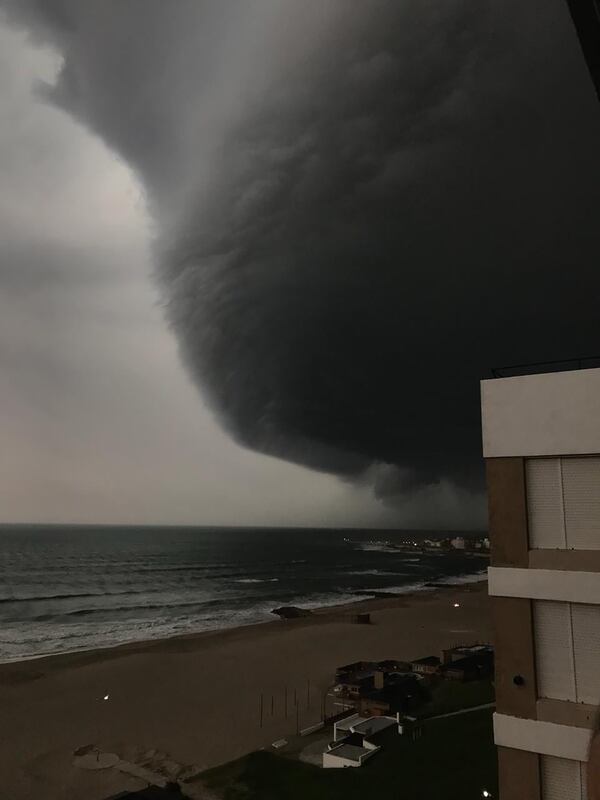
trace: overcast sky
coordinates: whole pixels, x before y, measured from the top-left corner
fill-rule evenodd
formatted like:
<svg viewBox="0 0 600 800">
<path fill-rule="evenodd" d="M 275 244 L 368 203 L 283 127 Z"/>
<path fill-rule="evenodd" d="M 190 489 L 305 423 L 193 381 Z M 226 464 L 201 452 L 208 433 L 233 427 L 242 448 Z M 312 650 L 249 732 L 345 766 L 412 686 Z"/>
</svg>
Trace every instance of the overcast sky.
<svg viewBox="0 0 600 800">
<path fill-rule="evenodd" d="M 600 121 L 596 101 L 564 2 L 435 2 L 248 0 L 159 2 L 155 0 L 5 0 L 0 25 L 0 506 L 5 521 L 235 524 L 477 526 L 485 522 L 479 431 L 478 381 L 496 364 L 586 355 L 599 349 L 597 328 L 600 183 Z"/>
</svg>

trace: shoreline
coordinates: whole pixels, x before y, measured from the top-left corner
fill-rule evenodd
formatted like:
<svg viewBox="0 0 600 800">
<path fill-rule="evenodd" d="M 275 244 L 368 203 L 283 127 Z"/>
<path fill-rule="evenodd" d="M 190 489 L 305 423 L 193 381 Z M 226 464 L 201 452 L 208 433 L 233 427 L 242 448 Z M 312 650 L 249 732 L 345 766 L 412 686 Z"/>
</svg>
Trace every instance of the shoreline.
<svg viewBox="0 0 600 800">
<path fill-rule="evenodd" d="M 481 592 L 487 585 L 487 577 L 463 583 L 424 586 L 404 593 L 379 592 L 379 596 L 358 598 L 354 601 L 311 608 L 310 613 L 296 618 L 281 618 L 276 615 L 264 621 L 185 633 L 164 637 L 145 639 L 93 648 L 72 650 L 57 653 L 41 654 L 6 662 L 0 662 L 0 686 L 4 683 L 4 674 L 10 674 L 24 664 L 43 662 L 44 667 L 59 668 L 67 659 L 73 666 L 91 661 L 97 662 L 176 646 L 180 643 L 186 645 L 202 644 L 208 640 L 236 638 L 266 628 L 299 628 L 332 623 L 336 621 L 348 622 L 348 618 L 357 614 L 411 606 L 427 599 L 450 593 Z"/>
<path fill-rule="evenodd" d="M 45 800 L 102 800 L 119 792 L 140 790 L 144 783 L 111 769 L 92 771 L 81 770 L 72 761 L 76 749 L 92 745 L 132 763 L 145 764 L 155 770 L 199 772 L 264 747 L 318 722 L 338 665 L 364 660 L 398 659 L 404 661 L 440 653 L 442 649 L 460 644 L 493 642 L 486 582 L 482 581 L 317 608 L 309 616 L 202 632 L 90 650 L 59 654 L 0 665 L 0 703 L 7 732 L 0 748 L 0 769 L 6 794 L 14 800 L 43 796 Z M 355 613 L 371 613 L 371 624 L 354 624 Z"/>
<path fill-rule="evenodd" d="M 358 590 L 354 591 L 355 599 L 342 602 L 313 607 L 300 605 L 296 606 L 309 612 L 301 618 L 308 620 L 325 615 L 329 612 L 341 613 L 353 610 L 358 614 L 364 604 L 393 601 L 416 597 L 447 589 L 459 589 L 464 586 L 472 586 L 482 583 L 487 583 L 487 570 L 447 577 L 438 582 L 425 582 L 418 587 L 410 586 L 407 591 L 373 590 Z M 272 609 L 272 618 L 241 624 L 193 631 L 165 636 L 114 643 L 93 647 L 35 654 L 6 661 L 0 661 L 0 673 L 5 666 L 71 656 L 100 653 L 108 651 L 150 646 L 174 640 L 182 640 L 209 635 L 216 635 L 237 630 L 257 627 L 279 622 L 291 622 L 296 620 L 278 618 Z"/>
</svg>

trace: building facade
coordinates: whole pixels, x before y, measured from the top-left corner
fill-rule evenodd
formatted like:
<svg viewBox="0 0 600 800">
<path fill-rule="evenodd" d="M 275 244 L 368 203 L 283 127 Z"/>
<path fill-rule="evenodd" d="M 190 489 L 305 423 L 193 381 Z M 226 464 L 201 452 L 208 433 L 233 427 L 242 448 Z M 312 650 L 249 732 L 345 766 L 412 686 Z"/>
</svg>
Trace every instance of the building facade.
<svg viewBox="0 0 600 800">
<path fill-rule="evenodd" d="M 600 99 L 600 0 L 567 0 L 572 18 L 589 71 L 597 93 Z"/>
<path fill-rule="evenodd" d="M 489 584 L 495 630 L 497 707 L 493 725 L 498 752 L 501 800 L 586 800 L 586 761 L 600 701 L 600 368 L 565 371 L 482 381 L 483 448 L 487 475 L 491 553 Z"/>
</svg>

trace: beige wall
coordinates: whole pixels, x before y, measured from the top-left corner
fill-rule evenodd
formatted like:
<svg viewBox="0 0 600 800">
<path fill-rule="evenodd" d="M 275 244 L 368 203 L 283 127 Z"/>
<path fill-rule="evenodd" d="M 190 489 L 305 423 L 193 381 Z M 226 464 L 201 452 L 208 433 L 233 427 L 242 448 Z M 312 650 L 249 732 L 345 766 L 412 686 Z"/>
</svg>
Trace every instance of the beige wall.
<svg viewBox="0 0 600 800">
<path fill-rule="evenodd" d="M 600 368 L 481 381 L 483 452 L 485 458 L 525 456 L 576 455 L 600 452 Z"/>
<path fill-rule="evenodd" d="M 491 543 L 491 565 L 496 566 L 528 567 L 528 538 L 524 458 L 497 458 L 486 460 L 486 473 L 488 492 L 489 531 Z"/>
<path fill-rule="evenodd" d="M 541 800 L 540 773 L 540 762 L 538 754 L 521 750 L 502 747 L 498 747 L 499 782 L 500 800 Z"/>
<path fill-rule="evenodd" d="M 496 676 L 495 684 L 496 692 L 496 705 L 498 712 L 521 717 L 535 718 L 537 697 L 535 670 L 534 640 L 532 622 L 531 602 L 527 599 L 515 598 L 492 598 L 491 603 L 494 627 Z M 523 685 L 514 684 L 514 676 L 521 676 L 524 681 Z"/>
</svg>

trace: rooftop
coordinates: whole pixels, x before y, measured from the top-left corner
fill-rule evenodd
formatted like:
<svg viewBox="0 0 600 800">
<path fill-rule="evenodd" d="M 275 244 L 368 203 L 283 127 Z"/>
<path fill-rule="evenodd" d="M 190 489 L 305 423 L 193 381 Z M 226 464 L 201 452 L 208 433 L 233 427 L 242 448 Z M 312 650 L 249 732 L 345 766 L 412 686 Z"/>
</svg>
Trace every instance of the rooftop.
<svg viewBox="0 0 600 800">
<path fill-rule="evenodd" d="M 362 719 L 358 713 L 355 713 L 341 720 L 336 723 L 336 729 L 339 731 L 349 731 L 351 727 Z"/>
<path fill-rule="evenodd" d="M 537 374 L 575 370 L 596 368 L 600 367 L 600 356 L 585 356 L 587 357 L 572 358 L 564 360 L 558 360 L 546 361 L 499 367 L 495 367 L 491 370 L 493 378 L 500 378 L 513 377 Z"/>
<path fill-rule="evenodd" d="M 491 651 L 487 651 L 483 653 L 471 654 L 455 660 L 444 666 L 447 669 L 457 668 L 461 669 L 479 665 L 491 664 L 493 660 L 493 655 Z"/>
<path fill-rule="evenodd" d="M 375 735 L 391 726 L 396 724 L 396 720 L 391 717 L 371 717 L 363 720 L 353 726 L 354 731 L 367 737 Z"/>
<path fill-rule="evenodd" d="M 419 664 L 433 666 L 438 666 L 442 663 L 438 656 L 429 656 L 422 658 L 413 660 L 411 663 L 414 664 Z"/>
<path fill-rule="evenodd" d="M 329 751 L 330 754 L 353 761 L 358 763 L 364 755 L 374 752 L 366 748 L 348 744 L 341 744 Z"/>
<path fill-rule="evenodd" d="M 375 670 L 371 669 L 365 669 L 367 670 L 362 670 L 355 673 L 351 676 L 352 681 L 358 681 L 365 680 L 374 676 Z"/>
<path fill-rule="evenodd" d="M 402 666 L 403 662 L 393 659 L 387 659 L 378 662 L 360 661 L 345 665 L 339 666 L 335 669 L 337 673 L 351 673 L 353 677 L 362 676 L 369 676 L 378 671 L 382 671 L 387 672 L 396 670 Z"/>
<path fill-rule="evenodd" d="M 478 655 L 476 654 L 490 653 L 494 650 L 493 646 L 488 644 L 481 644 L 483 645 L 464 646 L 460 646 L 456 648 L 453 648 L 453 652 L 466 654 Z"/>
</svg>

